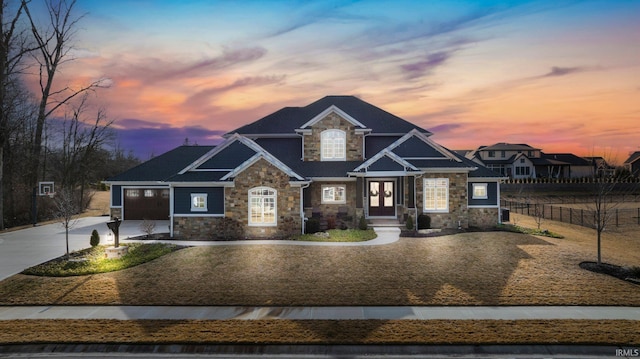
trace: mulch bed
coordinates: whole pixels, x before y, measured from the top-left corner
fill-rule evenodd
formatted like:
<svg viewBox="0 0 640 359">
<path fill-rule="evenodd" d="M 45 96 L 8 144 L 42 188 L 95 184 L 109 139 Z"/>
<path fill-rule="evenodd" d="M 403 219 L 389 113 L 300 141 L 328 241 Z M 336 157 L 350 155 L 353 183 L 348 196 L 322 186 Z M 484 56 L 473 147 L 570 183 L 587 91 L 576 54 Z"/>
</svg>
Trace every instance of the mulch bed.
<svg viewBox="0 0 640 359">
<path fill-rule="evenodd" d="M 580 267 L 587 270 L 598 273 L 607 275 L 639 285 L 640 285 L 640 278 L 637 274 L 637 271 L 629 267 L 625 267 L 611 264 L 605 263 L 598 264 L 597 262 L 592 262 L 588 261 L 580 263 Z"/>
<path fill-rule="evenodd" d="M 0 322 L 0 344 L 49 344 L 129 343 L 148 344 L 362 344 L 565 344 L 616 345 L 640 345 L 640 338 L 637 334 L 638 321 L 624 320 L 432 320 L 425 321 L 409 320 L 257 320 L 253 321 L 233 320 L 211 321 L 185 320 L 146 320 L 132 321 L 110 320 L 14 320 Z"/>
</svg>

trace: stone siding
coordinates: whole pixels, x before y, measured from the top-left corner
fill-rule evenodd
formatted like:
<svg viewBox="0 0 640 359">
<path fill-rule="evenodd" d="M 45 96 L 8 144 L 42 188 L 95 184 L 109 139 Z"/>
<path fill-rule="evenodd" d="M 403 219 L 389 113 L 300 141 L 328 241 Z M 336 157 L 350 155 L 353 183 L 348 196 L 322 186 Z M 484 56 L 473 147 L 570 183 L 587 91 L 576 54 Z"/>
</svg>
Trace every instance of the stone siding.
<svg viewBox="0 0 640 359">
<path fill-rule="evenodd" d="M 347 216 L 351 217 L 351 221 L 345 224 L 349 226 L 353 226 L 357 217 L 356 212 L 356 197 L 357 195 L 356 182 L 315 182 L 310 185 L 309 190 L 310 205 L 305 211 L 305 216 L 311 218 L 314 212 L 319 212 L 324 217 L 333 216 L 337 216 L 341 208 L 347 210 Z M 322 203 L 322 185 L 345 185 L 346 189 L 346 203 L 339 204 L 327 203 Z"/>
<path fill-rule="evenodd" d="M 219 217 L 174 217 L 173 223 L 174 227 L 174 238 L 196 240 L 211 240 L 216 227 L 221 218 Z"/>
<path fill-rule="evenodd" d="M 300 187 L 291 187 L 289 176 L 265 160 L 261 159 L 238 175 L 234 181 L 234 187 L 225 187 L 225 203 L 226 209 L 225 216 L 241 223 L 245 229 L 245 237 L 250 238 L 282 238 L 293 232 L 302 233 L 302 221 L 300 217 L 300 207 L 301 203 L 300 192 Z M 249 226 L 248 219 L 249 208 L 248 199 L 249 190 L 261 186 L 273 188 L 277 191 L 277 226 Z"/>
<path fill-rule="evenodd" d="M 324 118 L 319 121 L 312 126 L 312 134 L 304 136 L 304 161 L 321 161 L 321 133 L 326 130 L 331 129 L 338 129 L 346 132 L 346 161 L 358 161 L 363 159 L 363 135 L 355 134 L 355 126 L 334 112 L 332 112 Z"/>
<path fill-rule="evenodd" d="M 489 228 L 493 227 L 498 224 L 499 218 L 499 208 L 469 208 L 469 226 L 481 228 Z"/>
<path fill-rule="evenodd" d="M 468 228 L 469 222 L 467 183 L 467 173 L 444 173 L 442 174 L 426 174 L 422 177 L 416 179 L 416 205 L 418 209 L 418 214 L 425 213 L 431 217 L 431 227 L 444 229 L 447 228 L 459 228 L 457 227 Z M 424 212 L 424 178 L 449 178 L 449 194 L 448 213 L 428 212 Z"/>
<path fill-rule="evenodd" d="M 233 182 L 235 186 L 225 188 L 225 217 L 236 221 L 242 229 L 242 239 L 265 238 L 284 238 L 292 234 L 302 233 L 302 221 L 300 217 L 300 188 L 290 186 L 289 176 L 265 160 L 261 159 L 238 175 Z M 271 188 L 277 191 L 277 226 L 250 226 L 248 221 L 249 211 L 248 196 L 251 189 L 262 186 Z M 212 239 L 217 226 L 222 221 L 222 217 L 190 217 L 174 217 L 174 236 L 186 239 Z"/>
</svg>

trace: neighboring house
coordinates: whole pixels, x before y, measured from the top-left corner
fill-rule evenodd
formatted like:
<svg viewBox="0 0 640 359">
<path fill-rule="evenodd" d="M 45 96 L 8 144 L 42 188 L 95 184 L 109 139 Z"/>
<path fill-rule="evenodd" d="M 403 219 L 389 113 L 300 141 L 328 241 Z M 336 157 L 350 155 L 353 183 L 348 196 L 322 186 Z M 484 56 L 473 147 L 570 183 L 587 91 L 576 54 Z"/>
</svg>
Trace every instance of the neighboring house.
<svg viewBox="0 0 640 359">
<path fill-rule="evenodd" d="M 603 157 L 598 156 L 594 157 L 583 157 L 590 163 L 592 167 L 592 175 L 599 177 L 610 177 L 614 176 L 615 172 L 615 167 L 608 164 L 606 160 Z"/>
<path fill-rule="evenodd" d="M 541 153 L 540 149 L 534 148 L 526 144 L 498 143 L 490 146 L 482 146 L 475 150 L 468 153 L 467 157 L 484 166 L 507 177 L 519 179 L 520 178 L 532 178 L 537 177 L 533 160 L 540 157 Z"/>
<path fill-rule="evenodd" d="M 637 177 L 640 176 L 640 151 L 636 151 L 636 152 L 631 153 L 629 158 L 624 162 L 624 167 L 631 172 L 632 175 Z"/>
<path fill-rule="evenodd" d="M 303 107 L 286 107 L 263 118 L 225 134 L 225 141 L 217 146 L 181 146 L 106 181 L 111 187 L 111 216 L 126 219 L 170 219 L 170 235 L 183 238 L 210 238 L 222 221 L 228 223 L 230 219 L 241 227 L 245 238 L 280 238 L 304 231 L 305 221 L 311 218 L 338 218 L 354 226 L 361 215 L 370 220 L 379 218 L 396 219 L 403 223 L 409 215 L 415 220 L 420 213 L 429 214 L 433 228 L 486 227 L 500 222 L 499 200 L 501 175 L 443 147 L 433 141 L 430 132 L 353 96 L 328 96 Z"/>
<path fill-rule="evenodd" d="M 593 166 L 591 162 L 586 159 L 570 153 L 542 153 L 540 160 L 536 165 L 536 171 L 538 177 L 559 178 L 580 178 L 593 176 Z"/>
<path fill-rule="evenodd" d="M 532 147 L 527 144 L 498 143 L 490 146 L 482 146 L 475 150 L 467 152 L 466 157 L 493 170 L 513 179 L 534 178 L 579 178 L 593 175 L 593 164 L 588 160 L 569 153 L 554 153 L 550 154 L 544 153 L 540 149 Z"/>
</svg>

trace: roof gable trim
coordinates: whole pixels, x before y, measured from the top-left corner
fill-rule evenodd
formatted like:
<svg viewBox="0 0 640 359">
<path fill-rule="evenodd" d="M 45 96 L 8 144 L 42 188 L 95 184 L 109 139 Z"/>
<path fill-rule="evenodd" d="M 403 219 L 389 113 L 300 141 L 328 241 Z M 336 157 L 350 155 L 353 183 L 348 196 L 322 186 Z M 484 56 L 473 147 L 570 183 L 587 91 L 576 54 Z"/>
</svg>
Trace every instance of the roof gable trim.
<svg viewBox="0 0 640 359">
<path fill-rule="evenodd" d="M 398 146 L 414 136 L 427 144 L 447 158 L 456 162 L 461 162 L 463 161 L 445 148 L 436 143 L 432 140 L 426 134 L 422 133 L 416 129 L 413 129 L 402 137 L 391 144 L 385 149 L 391 151 Z"/>
<path fill-rule="evenodd" d="M 264 150 L 262 150 L 247 160 L 232 171 L 227 174 L 220 179 L 223 180 L 228 180 L 236 176 L 257 162 L 261 159 L 264 159 L 282 171 L 290 177 L 293 177 L 300 181 L 304 181 L 305 179 L 296 173 L 294 171 L 279 160 Z"/>
<path fill-rule="evenodd" d="M 326 109 L 301 126 L 300 129 L 304 129 L 313 125 L 321 120 L 331 113 L 334 112 L 352 124 L 363 129 L 367 129 L 367 127 L 363 124 L 339 108 L 334 105 L 332 105 Z"/>
<path fill-rule="evenodd" d="M 234 133 L 224 142 L 206 153 L 195 161 L 190 164 L 178 173 L 180 175 L 185 173 L 196 169 L 210 159 L 223 150 L 228 147 L 233 143 L 239 140 L 243 137 L 236 133 Z M 243 142 L 245 145 L 247 144 Z"/>
<path fill-rule="evenodd" d="M 367 171 L 368 167 L 372 166 L 376 162 L 386 156 L 387 157 L 405 168 L 405 172 L 408 169 L 412 171 L 420 171 L 415 166 L 401 158 L 396 154 L 385 149 L 374 156 L 353 170 L 354 172 L 358 172 L 363 170 Z"/>
</svg>

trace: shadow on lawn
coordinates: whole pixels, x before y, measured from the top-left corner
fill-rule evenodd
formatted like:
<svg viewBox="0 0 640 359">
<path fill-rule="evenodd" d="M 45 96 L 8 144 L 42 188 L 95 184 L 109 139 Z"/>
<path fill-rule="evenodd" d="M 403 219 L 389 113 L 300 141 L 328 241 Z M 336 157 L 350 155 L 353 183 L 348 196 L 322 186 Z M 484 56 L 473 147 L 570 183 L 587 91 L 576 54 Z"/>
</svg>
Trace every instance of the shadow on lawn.
<svg viewBox="0 0 640 359">
<path fill-rule="evenodd" d="M 386 246 L 338 247 L 261 246 L 218 247 L 199 250 L 198 255 L 185 265 L 182 261 L 164 261 L 162 271 L 176 275 L 170 281 L 165 278 L 155 278 L 140 269 L 135 282 L 117 283 L 123 304 L 135 299 L 134 290 L 142 290 L 143 304 L 178 305 L 295 306 L 377 306 L 444 305 L 498 305 L 503 291 L 521 261 L 533 258 L 519 246 L 553 244 L 534 236 L 517 234 L 498 237 L 492 232 L 463 234 L 432 238 L 408 238 Z M 344 325 L 328 321 L 320 330 L 317 325 L 307 326 L 319 337 L 334 340 Z M 384 324 L 384 319 L 349 333 L 349 338 L 363 339 Z M 149 325 L 145 330 L 156 331 L 163 329 Z M 269 312 L 265 319 L 279 314 Z"/>
</svg>

